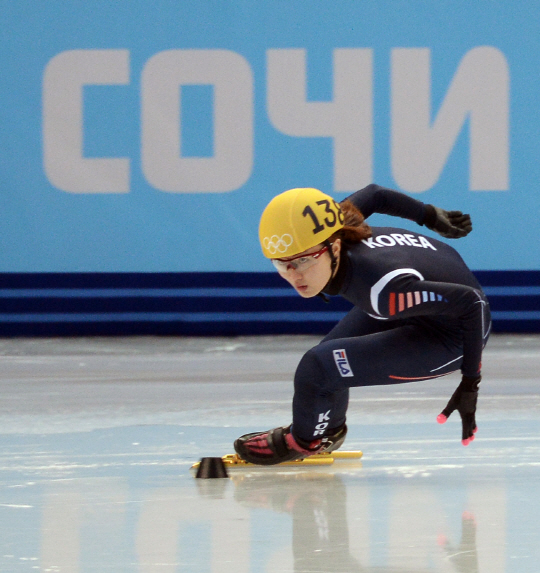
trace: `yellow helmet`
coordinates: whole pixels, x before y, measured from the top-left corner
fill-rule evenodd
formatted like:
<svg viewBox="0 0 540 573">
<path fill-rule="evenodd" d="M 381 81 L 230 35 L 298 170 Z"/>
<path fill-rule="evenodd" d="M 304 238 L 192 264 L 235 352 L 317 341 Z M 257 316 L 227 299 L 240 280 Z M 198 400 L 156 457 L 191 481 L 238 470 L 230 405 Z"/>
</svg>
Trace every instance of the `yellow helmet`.
<svg viewBox="0 0 540 573">
<path fill-rule="evenodd" d="M 344 218 L 339 204 L 330 196 L 314 188 L 294 188 L 278 195 L 269 203 L 262 214 L 259 226 L 259 237 L 264 256 L 270 259 L 290 257 L 300 253 L 323 242 L 344 226 Z"/>
</svg>

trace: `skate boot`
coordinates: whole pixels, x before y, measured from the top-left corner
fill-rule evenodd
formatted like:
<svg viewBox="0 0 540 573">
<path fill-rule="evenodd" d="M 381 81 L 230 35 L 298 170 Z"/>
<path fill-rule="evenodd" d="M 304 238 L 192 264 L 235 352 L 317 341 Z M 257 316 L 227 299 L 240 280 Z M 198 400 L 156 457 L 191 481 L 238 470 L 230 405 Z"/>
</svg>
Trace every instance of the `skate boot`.
<svg viewBox="0 0 540 573">
<path fill-rule="evenodd" d="M 343 444 L 348 428 L 344 425 L 331 431 L 330 435 L 308 442 L 295 438 L 291 432 L 291 426 L 274 428 L 268 431 L 251 433 L 242 436 L 235 441 L 234 446 L 235 450 L 240 457 L 250 463 L 262 465 L 273 465 L 302 458 L 316 454 L 334 451 Z"/>
</svg>

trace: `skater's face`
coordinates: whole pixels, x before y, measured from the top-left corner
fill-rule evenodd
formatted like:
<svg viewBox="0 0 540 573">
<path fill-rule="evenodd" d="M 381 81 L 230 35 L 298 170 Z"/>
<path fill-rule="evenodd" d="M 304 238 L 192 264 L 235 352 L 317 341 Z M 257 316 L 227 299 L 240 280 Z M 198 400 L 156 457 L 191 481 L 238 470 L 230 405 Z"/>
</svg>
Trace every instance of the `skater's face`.
<svg viewBox="0 0 540 573">
<path fill-rule="evenodd" d="M 281 259 L 274 263 L 280 275 L 288 281 L 303 298 L 310 298 L 316 296 L 325 287 L 332 275 L 331 255 L 322 243 L 293 257 Z M 340 240 L 336 239 L 331 247 L 339 265 Z"/>
</svg>

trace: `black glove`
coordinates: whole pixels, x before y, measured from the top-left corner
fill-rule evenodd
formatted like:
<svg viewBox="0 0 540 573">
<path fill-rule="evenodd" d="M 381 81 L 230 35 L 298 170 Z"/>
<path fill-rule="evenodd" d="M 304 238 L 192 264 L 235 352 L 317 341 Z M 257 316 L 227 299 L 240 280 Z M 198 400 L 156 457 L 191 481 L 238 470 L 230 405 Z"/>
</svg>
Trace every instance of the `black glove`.
<svg viewBox="0 0 540 573">
<path fill-rule="evenodd" d="M 427 228 L 436 232 L 440 235 L 446 238 L 462 238 L 469 234 L 472 230 L 472 224 L 470 215 L 464 214 L 460 211 L 446 211 L 432 205 L 426 205 L 424 224 Z"/>
<path fill-rule="evenodd" d="M 460 384 L 457 388 L 446 406 L 436 419 L 440 424 L 445 423 L 449 416 L 457 409 L 461 417 L 462 423 L 462 444 L 465 446 L 474 440 L 474 435 L 477 430 L 475 415 L 477 403 L 479 385 L 482 377 L 479 375 L 476 377 L 463 376 Z"/>
</svg>

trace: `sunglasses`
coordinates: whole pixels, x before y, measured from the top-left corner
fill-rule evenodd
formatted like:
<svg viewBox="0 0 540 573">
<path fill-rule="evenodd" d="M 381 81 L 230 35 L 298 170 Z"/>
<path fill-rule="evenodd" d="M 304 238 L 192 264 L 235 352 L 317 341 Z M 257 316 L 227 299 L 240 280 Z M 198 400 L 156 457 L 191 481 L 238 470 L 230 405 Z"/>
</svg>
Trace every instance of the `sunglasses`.
<svg viewBox="0 0 540 573">
<path fill-rule="evenodd" d="M 298 256 L 287 259 L 272 259 L 272 263 L 279 272 L 285 274 L 290 268 L 299 272 L 303 272 L 315 264 L 321 255 L 329 249 L 328 244 L 322 248 L 314 253 L 298 255 Z"/>
</svg>

